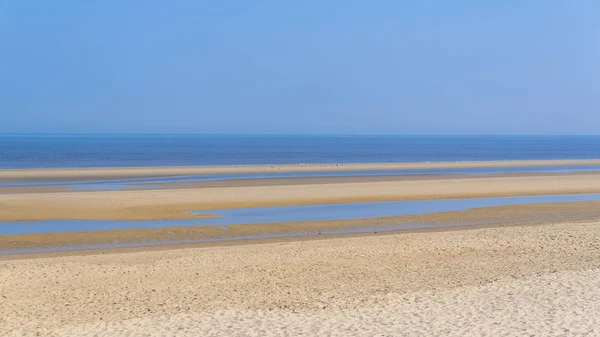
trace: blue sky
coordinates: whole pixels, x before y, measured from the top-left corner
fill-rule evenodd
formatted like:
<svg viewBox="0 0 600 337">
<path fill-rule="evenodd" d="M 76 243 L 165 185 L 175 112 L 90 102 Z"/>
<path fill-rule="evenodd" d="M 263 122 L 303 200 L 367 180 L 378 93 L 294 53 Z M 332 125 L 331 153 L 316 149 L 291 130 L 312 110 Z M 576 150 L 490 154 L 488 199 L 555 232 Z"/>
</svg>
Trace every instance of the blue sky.
<svg viewBox="0 0 600 337">
<path fill-rule="evenodd" d="M 77 0 L 43 1 L 0 0 L 0 132 L 204 133 L 469 134 L 600 134 L 600 2 L 594 0 L 564 1 L 441 1 L 230 1 L 135 1 L 83 1 Z"/>
</svg>

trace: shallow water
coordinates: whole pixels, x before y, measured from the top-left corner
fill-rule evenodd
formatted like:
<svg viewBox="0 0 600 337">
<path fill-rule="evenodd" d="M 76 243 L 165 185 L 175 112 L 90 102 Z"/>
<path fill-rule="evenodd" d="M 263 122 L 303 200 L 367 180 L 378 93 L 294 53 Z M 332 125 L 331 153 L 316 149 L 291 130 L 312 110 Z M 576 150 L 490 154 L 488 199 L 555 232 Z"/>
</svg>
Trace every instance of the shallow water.
<svg viewBox="0 0 600 337">
<path fill-rule="evenodd" d="M 27 249 L 0 250 L 0 254 L 17 254 L 56 251 L 72 251 L 88 249 L 100 249 L 117 248 L 134 247 L 153 246 L 166 244 L 170 245 L 192 243 L 202 243 L 226 241 L 232 241 L 261 239 L 295 237 L 324 235 L 348 234 L 357 233 L 374 233 L 390 231 L 415 229 L 416 228 L 422 229 L 441 228 L 452 226 L 447 224 L 401 224 L 401 225 L 381 227 L 369 227 L 319 231 L 301 231 L 293 233 L 262 234 L 258 235 L 244 235 L 222 238 L 211 238 L 199 239 L 177 240 L 144 242 L 124 243 L 117 241 L 107 244 L 85 245 L 62 246 L 56 247 L 42 247 Z"/>
<path fill-rule="evenodd" d="M 271 173 L 233 174 L 218 174 L 185 176 L 118 179 L 86 181 L 36 182 L 14 182 L 4 183 L 0 181 L 0 187 L 27 187 L 50 186 L 63 186 L 78 190 L 116 190 L 136 188 L 154 189 L 163 188 L 162 186 L 145 184 L 179 183 L 244 179 L 285 178 L 316 177 L 337 177 L 399 175 L 456 174 L 488 174 L 511 173 L 532 173 L 536 172 L 563 173 L 594 171 L 600 171 L 600 166 L 544 166 L 542 167 L 521 167 L 499 168 L 468 168 L 446 169 L 424 169 L 402 170 L 375 170 L 353 171 L 323 172 L 293 172 Z"/>
<path fill-rule="evenodd" d="M 432 213 L 454 211 L 485 207 L 551 202 L 565 202 L 595 200 L 600 200 L 600 194 L 586 194 L 582 195 L 525 196 L 521 197 L 483 198 L 431 200 L 425 200 L 339 204 L 310 205 L 256 208 L 246 208 L 210 211 L 222 217 L 220 218 L 203 219 L 203 223 L 210 225 L 222 225 L 305 221 L 322 221 L 346 219 L 354 219 Z"/>
<path fill-rule="evenodd" d="M 226 231 L 226 225 L 305 221 L 321 221 L 347 219 L 355 219 L 453 211 L 484 207 L 523 204 L 551 202 L 565 202 L 595 200 L 600 200 L 600 194 L 585 194 L 583 195 L 566 195 L 460 199 L 430 200 L 338 204 L 316 205 L 215 210 L 209 212 L 223 217 L 221 218 L 190 219 L 180 220 L 124 221 L 104 220 L 63 220 L 16 222 L 0 222 L 0 235 L 28 234 L 39 233 L 88 231 L 99 230 L 109 230 L 131 228 L 154 228 L 176 226 L 218 226 Z M 207 212 L 196 212 L 198 214 Z"/>
</svg>

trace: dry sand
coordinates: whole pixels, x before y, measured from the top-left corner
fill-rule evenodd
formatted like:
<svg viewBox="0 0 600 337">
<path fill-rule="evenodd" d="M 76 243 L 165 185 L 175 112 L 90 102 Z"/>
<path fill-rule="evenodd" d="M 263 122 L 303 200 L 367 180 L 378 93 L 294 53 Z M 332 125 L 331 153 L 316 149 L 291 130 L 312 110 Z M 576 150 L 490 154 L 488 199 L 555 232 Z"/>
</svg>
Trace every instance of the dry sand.
<svg viewBox="0 0 600 337">
<path fill-rule="evenodd" d="M 293 172 L 325 172 L 348 171 L 428 169 L 466 168 L 534 167 L 549 166 L 600 166 L 600 159 L 584 159 L 582 160 L 526 160 L 504 161 L 439 162 L 393 163 L 354 163 L 332 164 L 293 164 L 271 165 L 215 166 L 158 167 L 120 167 L 98 168 L 68 168 L 46 169 L 0 169 L 0 181 L 45 180 L 85 180 L 94 179 L 150 177 L 213 174 L 258 173 Z"/>
<path fill-rule="evenodd" d="M 348 309 L 307 312 L 292 312 L 280 310 L 223 310 L 207 313 L 185 313 L 148 318 L 135 318 L 114 324 L 108 323 L 70 327 L 58 329 L 57 334 L 68 336 L 94 335 L 117 336 L 338 336 L 518 336 L 595 336 L 600 334 L 600 290 L 600 269 L 575 272 L 564 272 L 528 278 L 523 280 L 498 282 L 487 285 L 433 292 L 418 292 L 405 295 L 390 294 L 378 303 Z"/>
<path fill-rule="evenodd" d="M 183 219 L 192 217 L 190 210 L 207 210 L 244 207 L 278 206 L 382 201 L 513 196 L 524 195 L 573 194 L 584 193 L 600 193 L 600 174 L 595 173 L 587 174 L 564 174 L 550 175 L 546 174 L 517 176 L 484 176 L 466 179 L 459 178 L 349 183 L 263 186 L 148 190 L 59 192 L 53 193 L 0 194 L 0 221 L 26 221 L 60 219 L 117 219 L 130 220 Z"/>
<path fill-rule="evenodd" d="M 490 228 L 465 231 L 439 232 L 203 248 L 55 257 L 0 261 L 0 335 L 87 336 L 273 336 L 320 335 L 343 336 L 450 335 L 454 336 L 515 335 L 571 336 L 600 335 L 600 222 L 585 223 L 563 223 L 534 226 Z"/>
</svg>

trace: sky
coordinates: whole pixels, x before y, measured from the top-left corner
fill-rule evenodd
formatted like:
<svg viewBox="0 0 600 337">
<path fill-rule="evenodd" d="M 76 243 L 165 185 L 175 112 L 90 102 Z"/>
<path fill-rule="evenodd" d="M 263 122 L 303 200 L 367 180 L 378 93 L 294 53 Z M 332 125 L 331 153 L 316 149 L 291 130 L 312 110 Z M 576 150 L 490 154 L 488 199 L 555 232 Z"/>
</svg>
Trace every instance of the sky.
<svg viewBox="0 0 600 337">
<path fill-rule="evenodd" d="M 114 0 L 92 1 L 70 0 L 48 1 L 0 0 L 0 133 L 120 133 L 369 134 L 600 134 L 600 0 L 538 0 L 510 1 L 500 0 L 410 1 L 318 0 L 292 1 Z"/>
</svg>

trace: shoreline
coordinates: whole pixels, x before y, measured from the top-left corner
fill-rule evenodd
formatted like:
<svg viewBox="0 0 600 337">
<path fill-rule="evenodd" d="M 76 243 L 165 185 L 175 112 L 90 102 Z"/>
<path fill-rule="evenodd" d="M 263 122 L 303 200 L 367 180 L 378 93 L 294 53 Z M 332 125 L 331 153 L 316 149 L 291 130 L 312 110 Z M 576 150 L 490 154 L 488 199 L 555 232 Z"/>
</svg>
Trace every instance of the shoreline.
<svg viewBox="0 0 600 337">
<path fill-rule="evenodd" d="M 371 170 L 375 171 L 421 169 L 477 168 L 499 168 L 553 166 L 600 166 L 600 159 L 565 159 L 561 160 L 509 160 L 487 161 L 437 162 L 406 162 L 372 163 L 302 164 L 244 165 L 214 166 L 174 166 L 152 167 L 117 167 L 95 168 L 76 168 L 0 169 L 0 179 L 13 181 L 27 179 L 40 180 L 73 178 L 71 179 L 132 178 L 212 174 L 217 174 L 295 172 L 325 172 L 348 171 L 366 171 Z"/>
<path fill-rule="evenodd" d="M 69 255 L 84 255 L 96 253 L 178 249 L 194 247 L 209 247 L 276 242 L 308 241 L 329 238 L 336 238 L 435 232 L 455 231 L 512 226 L 529 226 L 552 222 L 571 222 L 600 221 L 600 201 L 577 201 L 575 202 L 555 202 L 473 208 L 464 210 L 371 218 L 331 220 L 323 221 L 280 222 L 261 224 L 228 225 L 226 230 L 213 226 L 182 226 L 147 228 L 124 228 L 126 229 L 30 234 L 17 234 L 0 236 L 0 260 L 18 258 Z M 31 252 L 26 251 L 5 253 L 1 251 L 49 249 L 45 251 Z M 398 229 L 401 225 L 410 225 L 410 228 Z M 119 247 L 114 240 L 126 246 Z M 344 230 L 349 231 L 344 233 L 335 233 Z M 108 245 L 104 247 L 92 247 L 97 246 Z"/>
</svg>

